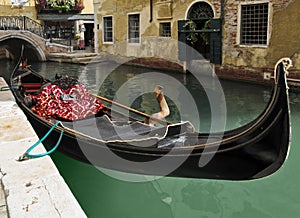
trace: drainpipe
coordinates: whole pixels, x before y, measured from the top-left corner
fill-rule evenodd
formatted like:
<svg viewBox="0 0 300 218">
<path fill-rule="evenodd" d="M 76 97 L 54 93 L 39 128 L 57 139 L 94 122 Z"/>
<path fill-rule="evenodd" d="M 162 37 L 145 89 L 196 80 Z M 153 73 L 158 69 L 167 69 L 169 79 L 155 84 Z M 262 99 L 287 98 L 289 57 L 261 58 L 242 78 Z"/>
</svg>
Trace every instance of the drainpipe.
<svg viewBox="0 0 300 218">
<path fill-rule="evenodd" d="M 226 0 L 221 0 L 221 18 L 223 25 L 225 21 L 224 14 L 225 14 Z"/>
<path fill-rule="evenodd" d="M 149 4 L 150 2 L 150 17 L 149 22 L 151 23 L 153 19 L 153 0 L 150 0 Z"/>
</svg>

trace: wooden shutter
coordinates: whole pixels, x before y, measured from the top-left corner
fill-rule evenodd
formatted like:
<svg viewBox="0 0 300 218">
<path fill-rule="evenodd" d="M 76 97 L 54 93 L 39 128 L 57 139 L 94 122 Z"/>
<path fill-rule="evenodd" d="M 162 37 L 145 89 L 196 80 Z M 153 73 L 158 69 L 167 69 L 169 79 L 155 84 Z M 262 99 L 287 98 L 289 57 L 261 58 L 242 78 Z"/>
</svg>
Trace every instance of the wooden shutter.
<svg viewBox="0 0 300 218">
<path fill-rule="evenodd" d="M 210 22 L 210 29 L 215 30 L 211 32 L 210 33 L 210 62 L 216 64 L 222 64 L 222 20 L 220 19 L 211 19 Z"/>
<path fill-rule="evenodd" d="M 187 60 L 187 56 L 186 45 L 187 44 L 186 39 L 186 33 L 182 31 L 186 29 L 183 27 L 187 21 L 188 20 L 178 20 L 178 59 L 182 61 L 186 61 Z"/>
</svg>

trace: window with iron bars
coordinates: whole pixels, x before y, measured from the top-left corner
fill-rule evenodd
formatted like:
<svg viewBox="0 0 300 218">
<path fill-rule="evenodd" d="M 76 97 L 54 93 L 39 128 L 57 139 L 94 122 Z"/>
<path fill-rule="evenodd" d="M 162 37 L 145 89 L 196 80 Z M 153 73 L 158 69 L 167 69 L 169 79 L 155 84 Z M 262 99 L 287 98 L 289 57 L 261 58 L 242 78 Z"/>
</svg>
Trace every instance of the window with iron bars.
<svg viewBox="0 0 300 218">
<path fill-rule="evenodd" d="M 257 4 L 241 5 L 241 24 L 240 29 L 241 27 L 240 36 L 240 44 L 245 45 L 267 45 L 268 35 L 268 17 L 269 7 L 268 3 L 261 3 Z"/>
<path fill-rule="evenodd" d="M 160 28 L 159 33 L 160 31 L 160 36 L 165 37 L 171 37 L 171 24 L 170 22 L 166 22 L 164 23 L 160 23 Z"/>
</svg>

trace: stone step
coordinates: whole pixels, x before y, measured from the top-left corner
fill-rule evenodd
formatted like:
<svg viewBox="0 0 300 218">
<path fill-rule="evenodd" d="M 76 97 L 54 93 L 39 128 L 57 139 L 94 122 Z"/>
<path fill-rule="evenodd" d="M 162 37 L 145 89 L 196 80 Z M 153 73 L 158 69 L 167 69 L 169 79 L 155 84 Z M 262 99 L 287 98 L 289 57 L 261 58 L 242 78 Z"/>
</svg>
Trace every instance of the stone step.
<svg viewBox="0 0 300 218">
<path fill-rule="evenodd" d="M 89 61 L 95 60 L 93 59 L 97 57 L 97 54 L 95 53 L 91 53 L 78 52 L 74 53 L 50 53 L 47 58 L 48 61 L 61 62 L 70 63 L 87 64 L 91 62 Z"/>
</svg>

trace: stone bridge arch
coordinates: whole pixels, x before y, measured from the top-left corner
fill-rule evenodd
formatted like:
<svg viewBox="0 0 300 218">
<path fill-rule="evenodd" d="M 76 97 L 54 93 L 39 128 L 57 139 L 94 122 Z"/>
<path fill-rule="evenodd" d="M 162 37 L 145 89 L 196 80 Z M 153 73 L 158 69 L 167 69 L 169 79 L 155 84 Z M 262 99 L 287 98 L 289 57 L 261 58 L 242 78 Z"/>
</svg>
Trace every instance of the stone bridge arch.
<svg viewBox="0 0 300 218">
<path fill-rule="evenodd" d="M 54 43 L 51 43 L 47 40 L 29 31 L 25 30 L 0 30 L 0 47 L 5 48 L 10 54 L 13 59 L 19 57 L 22 45 L 25 47 L 24 51 L 24 55 L 28 60 L 39 61 L 46 61 L 49 53 L 56 52 L 69 52 L 71 49 L 71 47 Z"/>
<path fill-rule="evenodd" d="M 7 30 L 5 31 L 1 31 L 0 34 L 0 47 L 2 47 L 9 51 L 9 52 L 12 56 L 14 58 L 19 55 L 20 49 L 22 45 L 22 43 L 25 47 L 25 54 L 28 59 L 36 60 L 41 61 L 46 61 L 47 59 L 48 52 L 46 46 L 46 40 L 28 31 L 19 31 Z"/>
</svg>

